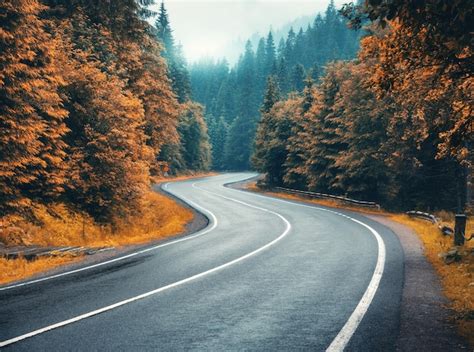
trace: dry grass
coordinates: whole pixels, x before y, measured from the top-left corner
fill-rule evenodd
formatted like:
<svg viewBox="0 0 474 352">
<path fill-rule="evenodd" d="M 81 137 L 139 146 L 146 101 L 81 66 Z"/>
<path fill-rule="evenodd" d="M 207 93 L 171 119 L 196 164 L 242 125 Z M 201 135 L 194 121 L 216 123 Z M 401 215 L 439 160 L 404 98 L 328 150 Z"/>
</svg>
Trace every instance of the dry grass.
<svg viewBox="0 0 474 352">
<path fill-rule="evenodd" d="M 59 266 L 72 263 L 81 259 L 79 257 L 63 256 L 65 257 L 45 257 L 31 262 L 21 258 L 20 259 L 10 260 L 0 258 L 0 284 L 6 284 L 6 283 L 19 280 L 23 278 L 30 277 L 34 275 Z"/>
<path fill-rule="evenodd" d="M 152 240 L 159 239 L 174 235 L 183 231 L 187 223 L 192 220 L 193 215 L 191 211 L 183 207 L 173 200 L 164 195 L 149 191 L 145 196 L 140 212 L 130 217 L 126 220 L 116 220 L 114 229 L 110 226 L 102 226 L 94 222 L 92 218 L 82 213 L 74 212 L 69 209 L 63 204 L 52 205 L 48 207 L 41 205 L 36 205 L 33 209 L 34 214 L 40 225 L 22 220 L 15 221 L 15 227 L 23 230 L 23 232 L 16 232 L 13 236 L 6 231 L 0 232 L 0 240 L 7 245 L 13 245 L 17 244 L 47 246 L 85 246 L 89 247 L 120 246 L 145 243 Z"/>
<path fill-rule="evenodd" d="M 440 277 L 444 292 L 451 302 L 451 308 L 457 313 L 455 318 L 461 332 L 470 342 L 474 346 L 474 301 L 474 251 L 474 239 L 466 243 L 463 250 L 465 252 L 460 261 L 449 264 L 445 264 L 443 258 L 439 255 L 448 251 L 453 247 L 453 238 L 448 236 L 442 236 L 436 226 L 426 221 L 411 218 L 405 215 L 392 215 L 390 218 L 395 221 L 405 224 L 414 230 L 423 242 L 425 250 L 425 254 L 436 270 Z M 451 227 L 455 227 L 448 219 L 453 219 L 454 215 L 448 216 L 448 213 L 436 214 L 446 221 Z M 474 232 L 474 219 L 469 220 L 466 233 L 470 234 Z"/>
<path fill-rule="evenodd" d="M 212 176 L 214 176 L 218 174 L 214 172 L 192 172 L 194 173 L 181 174 L 183 175 L 167 177 L 161 176 L 156 176 L 152 177 L 152 179 L 153 183 L 157 183 L 170 182 L 186 180 L 196 178 Z"/>
<path fill-rule="evenodd" d="M 474 239 L 465 244 L 461 261 L 447 265 L 440 255 L 450 250 L 453 246 L 453 237 L 442 236 L 437 226 L 423 220 L 411 218 L 404 214 L 394 214 L 379 210 L 368 209 L 349 205 L 333 200 L 310 199 L 305 197 L 285 193 L 265 192 L 258 187 L 254 181 L 246 185 L 246 189 L 282 198 L 302 201 L 337 208 L 352 210 L 363 213 L 382 215 L 388 216 L 392 220 L 407 225 L 417 233 L 424 245 L 426 257 L 432 264 L 440 277 L 444 292 L 451 303 L 451 307 L 456 313 L 455 319 L 461 333 L 474 347 L 474 251 Z M 446 212 L 440 212 L 435 215 L 454 229 L 454 214 Z M 466 232 L 468 236 L 474 232 L 474 218 L 468 220 Z"/>
<path fill-rule="evenodd" d="M 0 218 L 0 242 L 8 246 L 19 245 L 64 246 L 76 246 L 95 247 L 112 246 L 116 247 L 140 244 L 173 236 L 183 232 L 186 226 L 193 218 L 192 211 L 180 205 L 174 200 L 162 194 L 150 191 L 145 195 L 140 211 L 126 220 L 116 220 L 114 229 L 109 226 L 102 226 L 94 222 L 92 218 L 82 213 L 72 211 L 65 204 L 55 204 L 47 207 L 43 205 L 34 205 L 32 210 L 38 222 L 33 223 L 17 216 Z M 79 258 L 63 257 L 43 258 L 33 261 L 27 261 L 23 259 L 0 259 L 0 284 L 23 279 L 64 264 L 79 260 Z M 207 176 L 211 174 L 195 174 L 166 179 L 166 181 L 174 181 L 197 177 Z"/>
<path fill-rule="evenodd" d="M 245 189 L 255 192 L 265 193 L 265 194 L 276 197 L 292 200 L 303 201 L 309 203 L 326 206 L 334 208 L 352 210 L 357 211 L 362 213 L 382 215 L 388 215 L 390 214 L 382 210 L 375 209 L 362 207 L 341 202 L 341 201 L 329 199 L 318 199 L 307 197 L 301 195 L 291 194 L 283 192 L 277 192 L 265 191 L 258 187 L 255 181 L 245 184 Z"/>
</svg>

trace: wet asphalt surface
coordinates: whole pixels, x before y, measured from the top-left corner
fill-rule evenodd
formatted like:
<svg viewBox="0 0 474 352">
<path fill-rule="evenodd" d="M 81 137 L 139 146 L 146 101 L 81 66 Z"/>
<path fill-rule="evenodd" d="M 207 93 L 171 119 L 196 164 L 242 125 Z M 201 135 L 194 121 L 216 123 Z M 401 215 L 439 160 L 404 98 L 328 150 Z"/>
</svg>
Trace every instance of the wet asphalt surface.
<svg viewBox="0 0 474 352">
<path fill-rule="evenodd" d="M 101 267 L 31 285 L 0 291 L 0 341 L 5 341 L 180 281 L 223 265 L 257 250 L 283 235 L 288 226 L 281 218 L 270 212 L 255 208 L 263 208 L 279 214 L 291 224 L 289 232 L 276 243 L 253 255 L 190 281 L 82 320 L 51 330 L 6 346 L 1 351 L 146 351 L 199 350 L 204 351 L 261 350 L 302 350 L 321 351 L 327 348 L 352 314 L 370 282 L 378 257 L 377 241 L 368 229 L 344 217 L 315 208 L 305 208 L 222 186 L 226 183 L 248 178 L 252 173 L 218 175 L 201 180 L 191 180 L 169 184 L 166 189 L 176 196 L 204 208 L 215 216 L 204 234 Z M 386 249 L 385 269 L 377 291 L 365 315 L 346 348 L 351 351 L 394 351 L 400 327 L 400 314 L 404 269 L 404 254 L 398 238 L 391 230 L 377 222 L 356 214 L 346 213 L 374 228 L 383 239 Z"/>
</svg>

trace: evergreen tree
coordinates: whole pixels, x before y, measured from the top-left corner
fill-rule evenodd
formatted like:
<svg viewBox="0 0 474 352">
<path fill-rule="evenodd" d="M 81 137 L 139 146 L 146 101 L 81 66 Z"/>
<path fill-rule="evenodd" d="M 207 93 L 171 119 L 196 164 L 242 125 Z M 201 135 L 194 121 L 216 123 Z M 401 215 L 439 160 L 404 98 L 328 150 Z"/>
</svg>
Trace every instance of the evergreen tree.
<svg viewBox="0 0 474 352">
<path fill-rule="evenodd" d="M 270 32 L 266 38 L 260 38 L 255 54 L 249 41 L 235 68 L 228 69 L 223 78 L 219 71 L 219 64 L 215 62 L 203 61 L 196 64 L 191 68 L 191 77 L 193 89 L 193 95 L 197 101 L 206 106 L 207 113 L 217 116 L 223 116 L 227 124 L 232 125 L 237 116 L 241 116 L 240 120 L 249 119 L 244 123 L 255 124 L 258 119 L 259 109 L 263 101 L 264 96 L 265 80 L 270 75 L 277 76 L 282 95 L 286 95 L 291 90 L 296 90 L 300 92 L 304 89 L 305 72 L 311 75 L 316 82 L 322 73 L 320 68 L 326 65 L 329 59 L 346 58 L 351 58 L 355 56 L 360 32 L 353 32 L 344 27 L 344 22 L 331 3 L 326 12 L 329 19 L 318 14 L 315 19 L 313 25 L 309 26 L 306 30 L 300 29 L 297 35 L 291 27 L 287 37 L 281 39 L 276 53 L 273 33 Z M 248 131 L 255 131 L 255 128 L 249 128 Z"/>
<path fill-rule="evenodd" d="M 157 35 L 163 44 L 163 50 L 162 55 L 168 60 L 174 59 L 174 51 L 175 45 L 171 27 L 167 11 L 164 4 L 164 1 L 162 1 L 160 7 L 159 13 L 155 25 L 157 31 Z"/>
<path fill-rule="evenodd" d="M 340 191 L 332 186 L 337 169 L 335 162 L 339 152 L 344 151 L 347 147 L 346 142 L 341 135 L 343 128 L 340 110 L 334 105 L 340 88 L 340 83 L 344 76 L 348 74 L 343 63 L 336 63 L 328 66 L 326 75 L 323 79 L 320 85 L 320 94 L 316 97 L 315 101 L 307 114 L 310 119 L 308 122 L 306 142 L 309 153 L 305 165 L 308 178 L 308 187 L 312 190 L 323 192 L 337 192 Z"/>
<path fill-rule="evenodd" d="M 267 143 L 271 142 L 269 134 L 274 130 L 273 116 L 271 113 L 272 107 L 277 103 L 280 98 L 280 91 L 278 85 L 277 78 L 273 76 L 269 76 L 267 82 L 267 86 L 264 98 L 264 101 L 261 108 L 262 117 L 258 125 L 255 144 L 255 151 L 252 157 L 252 164 L 258 171 L 266 173 L 270 172 L 269 167 L 269 163 L 275 162 L 272 159 L 273 155 L 269 155 L 270 148 Z M 273 173 L 271 173 L 271 183 L 273 180 Z"/>
<path fill-rule="evenodd" d="M 183 103 L 190 99 L 191 93 L 191 88 L 189 74 L 187 70 L 186 63 L 181 46 L 175 44 L 169 19 L 167 11 L 163 2 L 162 1 L 158 17 L 155 23 L 157 36 L 162 43 L 164 50 L 162 54 L 168 63 L 168 74 L 172 82 L 173 90 L 176 94 L 180 103 Z"/>
<path fill-rule="evenodd" d="M 225 148 L 225 144 L 227 136 L 227 131 L 228 127 L 223 117 L 215 118 L 211 115 L 207 121 L 211 120 L 213 122 L 208 122 L 209 130 L 209 134 L 211 143 L 212 151 L 212 168 L 215 170 L 221 170 L 225 169 L 225 162 L 224 158 Z"/>
<path fill-rule="evenodd" d="M 266 58 L 267 60 L 265 42 L 264 38 L 260 38 L 257 49 L 255 57 L 255 67 L 256 73 L 257 89 L 257 93 L 259 96 L 262 95 L 265 88 L 265 81 L 267 73 L 267 65 Z"/>
<path fill-rule="evenodd" d="M 2 21 L 0 40 L 0 132 L 0 211 L 5 212 L 28 205 L 30 198 L 49 200 L 57 198 L 65 182 L 64 175 L 65 146 L 62 139 L 67 130 L 64 124 L 67 112 L 63 107 L 58 90 L 63 83 L 57 69 L 57 64 L 52 56 L 58 45 L 46 31 L 41 16 L 42 5 L 37 1 L 15 1 L 5 0 L 0 3 L 0 10 Z"/>
<path fill-rule="evenodd" d="M 290 90 L 290 82 L 287 63 L 285 57 L 281 57 L 279 60 L 278 64 L 277 73 L 278 83 L 282 93 L 285 94 L 289 92 Z"/>
<path fill-rule="evenodd" d="M 304 66 L 300 64 L 298 64 L 293 68 L 291 80 L 292 80 L 292 89 L 297 92 L 302 92 L 304 88 L 305 72 Z"/>
<path fill-rule="evenodd" d="M 265 49 L 265 77 L 270 74 L 274 74 L 276 72 L 272 72 L 274 67 L 275 67 L 276 57 L 276 50 L 273 35 L 271 31 L 270 31 L 267 36 L 266 40 Z"/>
<path fill-rule="evenodd" d="M 178 132 L 180 137 L 182 150 L 181 153 L 183 157 L 185 170 L 208 170 L 211 162 L 211 152 L 207 128 L 203 115 L 203 108 L 199 104 L 188 102 L 183 108 L 178 127 Z"/>
<path fill-rule="evenodd" d="M 253 141 L 255 133 L 255 122 L 240 116 L 237 116 L 230 125 L 225 146 L 225 161 L 226 169 L 237 170 L 247 170 L 251 167 L 249 161 L 252 150 Z"/>
</svg>

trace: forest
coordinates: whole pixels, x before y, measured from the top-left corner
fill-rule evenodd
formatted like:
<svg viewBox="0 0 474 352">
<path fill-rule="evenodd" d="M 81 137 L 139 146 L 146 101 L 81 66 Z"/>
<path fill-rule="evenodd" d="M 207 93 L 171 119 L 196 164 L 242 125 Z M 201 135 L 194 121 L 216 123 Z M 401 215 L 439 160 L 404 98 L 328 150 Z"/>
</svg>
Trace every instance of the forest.
<svg viewBox="0 0 474 352">
<path fill-rule="evenodd" d="M 207 170 L 210 165 L 210 148 L 202 107 L 191 100 L 189 81 L 185 65 L 169 33 L 167 14 L 163 8 L 153 27 L 145 20 L 156 15 L 147 8 L 153 1 L 145 0 L 92 1 L 84 0 L 7 0 L 0 3 L 0 173 L 0 212 L 4 215 L 18 216 L 35 220 L 32 210 L 37 205 L 65 204 L 68 209 L 86 213 L 97 222 L 106 224 L 141 212 L 144 196 L 149 191 L 152 177 L 192 170 Z"/>
<path fill-rule="evenodd" d="M 463 211 L 472 199 L 473 108 L 472 47 L 467 29 L 472 27 L 472 6 L 464 1 L 441 2 L 429 1 L 416 3 L 392 0 L 387 2 L 367 1 L 362 5 L 347 4 L 341 11 L 353 28 L 364 28 L 367 32 L 361 40 L 359 52 L 354 60 L 334 61 L 325 66 L 324 73 L 318 77 L 306 76 L 304 92 L 286 93 L 276 75 L 269 75 L 252 160 L 255 168 L 266 175 L 267 186 L 282 185 L 299 189 L 306 189 L 375 201 L 390 209 L 417 209 Z"/>
<path fill-rule="evenodd" d="M 263 100 L 267 77 L 274 76 L 277 80 L 283 98 L 290 92 L 302 93 L 306 77 L 310 76 L 316 80 L 324 71 L 325 65 L 331 61 L 352 59 L 356 56 L 362 31 L 348 29 L 345 19 L 337 10 L 333 2 L 330 2 L 324 14 L 318 14 L 307 28 L 290 29 L 286 38 L 276 43 L 272 31 L 258 41 L 257 48 L 253 48 L 250 39 L 246 44 L 245 49 L 235 67 L 230 67 L 225 58 L 220 60 L 204 59 L 191 65 L 190 74 L 193 98 L 206 107 L 205 117 L 208 125 L 212 151 L 212 167 L 217 170 L 247 170 L 251 168 L 250 158 L 252 153 L 257 123 L 260 119 L 260 110 Z"/>
<path fill-rule="evenodd" d="M 473 114 L 472 46 L 467 28 L 472 28 L 472 6 L 466 1 L 438 2 L 368 1 L 345 5 L 340 11 L 331 0 L 325 12 L 317 15 L 307 28 L 293 29 L 276 44 L 271 30 L 254 48 L 249 40 L 235 66 L 231 67 L 225 59 L 200 61 L 187 65 L 180 45 L 176 44 L 166 7 L 163 1 L 157 14 L 150 10 L 153 0 L 88 1 L 84 0 L 3 0 L 0 5 L 0 211 L 5 215 L 29 217 L 32 205 L 58 203 L 87 214 L 99 223 L 109 223 L 139 212 L 154 177 L 198 170 L 247 170 L 253 168 L 264 174 L 266 187 L 281 186 L 318 191 L 376 201 L 391 209 L 431 209 L 462 210 L 470 200 L 472 192 L 468 185 L 472 176 Z"/>
</svg>

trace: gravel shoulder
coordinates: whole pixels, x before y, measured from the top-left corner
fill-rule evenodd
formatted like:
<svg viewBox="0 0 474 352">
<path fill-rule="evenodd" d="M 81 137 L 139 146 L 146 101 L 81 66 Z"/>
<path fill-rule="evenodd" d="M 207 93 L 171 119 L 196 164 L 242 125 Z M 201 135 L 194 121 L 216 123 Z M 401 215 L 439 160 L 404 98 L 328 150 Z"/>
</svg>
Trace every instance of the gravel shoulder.
<svg viewBox="0 0 474 352">
<path fill-rule="evenodd" d="M 447 306 L 449 302 L 443 293 L 440 281 L 434 269 L 423 254 L 424 248 L 420 239 L 409 227 L 391 220 L 384 216 L 363 214 L 366 216 L 390 228 L 399 238 L 403 248 L 405 257 L 403 296 L 402 294 L 401 324 L 397 347 L 397 351 L 413 351 L 415 347 L 417 351 L 469 351 L 466 341 L 459 336 L 453 323 L 448 320 L 453 314 Z"/>
</svg>

